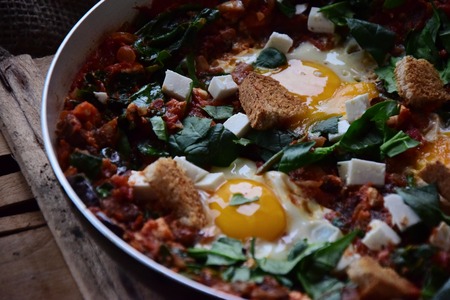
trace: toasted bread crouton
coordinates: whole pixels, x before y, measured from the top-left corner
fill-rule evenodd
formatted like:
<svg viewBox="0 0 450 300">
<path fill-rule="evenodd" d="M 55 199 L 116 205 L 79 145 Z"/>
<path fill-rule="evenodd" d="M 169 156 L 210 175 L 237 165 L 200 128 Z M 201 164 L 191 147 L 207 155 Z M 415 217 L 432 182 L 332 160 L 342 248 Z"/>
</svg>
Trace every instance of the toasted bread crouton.
<svg viewBox="0 0 450 300">
<path fill-rule="evenodd" d="M 255 129 L 262 130 L 278 127 L 283 127 L 287 125 L 292 118 L 301 113 L 303 109 L 303 103 L 293 95 L 277 81 L 270 77 L 251 72 L 243 81 L 239 88 L 239 97 L 241 104 L 249 119 L 251 127 Z"/>
<path fill-rule="evenodd" d="M 405 106 L 419 110 L 424 109 L 427 111 L 431 111 L 441 106 L 446 101 L 450 100 L 450 94 L 445 91 L 443 83 L 437 71 L 431 63 L 424 59 L 416 59 L 411 56 L 406 56 L 398 62 L 396 63 L 395 74 L 397 89 L 399 94 L 404 100 Z"/>
<path fill-rule="evenodd" d="M 351 281 L 357 284 L 361 299 L 403 299 L 416 298 L 420 295 L 420 291 L 411 283 L 397 274 L 392 268 L 384 268 L 378 264 L 379 263 L 370 257 L 363 257 L 351 263 L 350 267 L 347 269 L 347 273 Z"/>
<path fill-rule="evenodd" d="M 178 166 L 176 162 L 170 158 L 160 158 L 145 169 L 144 173 L 152 191 L 151 200 L 158 201 L 158 206 L 162 207 L 166 211 L 174 213 L 175 217 L 184 225 L 197 229 L 201 229 L 206 224 L 206 218 L 200 196 L 191 179 L 187 176 L 182 168 Z"/>
<path fill-rule="evenodd" d="M 430 184 L 435 183 L 441 196 L 445 198 L 448 201 L 450 201 L 450 168 L 445 165 L 439 161 L 435 161 L 437 162 L 427 164 L 425 168 L 419 172 L 419 176 L 426 182 Z"/>
</svg>

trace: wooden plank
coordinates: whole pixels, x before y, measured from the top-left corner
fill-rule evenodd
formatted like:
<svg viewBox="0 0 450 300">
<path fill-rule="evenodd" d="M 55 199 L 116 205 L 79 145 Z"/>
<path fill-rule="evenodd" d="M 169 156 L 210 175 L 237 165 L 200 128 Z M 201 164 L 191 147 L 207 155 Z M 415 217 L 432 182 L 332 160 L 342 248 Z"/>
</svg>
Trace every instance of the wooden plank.
<svg viewBox="0 0 450 300">
<path fill-rule="evenodd" d="M 27 182 L 24 177 L 20 172 L 17 172 L 6 175 L 0 177 L 0 195 L 2 195 L 0 198 L 0 207 L 1 207 L 21 202 L 30 199 L 34 197 Z"/>
<path fill-rule="evenodd" d="M 28 55 L 5 59 L 0 64 L 0 74 L 3 79 L 3 90 L 0 85 L 0 125 L 3 132 L 15 155 L 25 177 L 29 183 L 52 233 L 83 296 L 88 299 L 173 299 L 178 298 L 191 299 L 185 288 L 179 286 L 173 287 L 173 283 L 158 275 L 155 280 L 147 280 L 142 283 L 143 277 L 124 269 L 109 257 L 92 236 L 86 233 L 86 227 L 82 227 L 72 213 L 64 194 L 54 175 L 44 151 L 38 110 L 40 102 L 43 80 L 39 70 Z M 145 280 L 151 278 L 147 269 Z M 192 299 L 199 298 L 194 295 Z"/>
<path fill-rule="evenodd" d="M 2 133 L 0 131 L 0 156 L 7 155 L 11 153 L 11 152 Z"/>
<path fill-rule="evenodd" d="M 46 225 L 45 219 L 43 217 L 41 211 L 32 212 L 15 215 L 0 218 L 0 236 L 4 236 L 10 234 L 26 230 L 28 230 L 44 226 Z"/>
<path fill-rule="evenodd" d="M 47 226 L 36 229 L 25 231 L 17 234 L 0 237 L 0 247 L 1 251 L 0 260 L 0 294 L 2 299 L 18 299 L 47 299 L 51 300 L 64 299 L 77 300 L 82 298 L 70 273 Z"/>
</svg>

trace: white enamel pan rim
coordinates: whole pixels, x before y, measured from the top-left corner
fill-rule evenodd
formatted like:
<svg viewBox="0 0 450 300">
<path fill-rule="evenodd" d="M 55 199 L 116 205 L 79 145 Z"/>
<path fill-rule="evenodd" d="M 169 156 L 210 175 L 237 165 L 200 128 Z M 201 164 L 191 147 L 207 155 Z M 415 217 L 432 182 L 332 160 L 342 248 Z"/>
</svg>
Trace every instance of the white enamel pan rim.
<svg viewBox="0 0 450 300">
<path fill-rule="evenodd" d="M 117 236 L 89 211 L 86 206 L 76 194 L 68 182 L 57 160 L 55 150 L 55 125 L 65 97 L 69 90 L 70 84 L 87 56 L 107 33 L 116 30 L 125 22 L 132 21 L 137 12 L 134 7 L 138 5 L 149 5 L 152 0 L 102 0 L 86 13 L 70 31 L 58 49 L 49 68 L 44 85 L 41 112 L 41 125 L 46 153 L 56 177 L 68 196 L 82 214 L 95 229 L 125 253 L 144 265 L 181 284 L 191 287 L 208 295 L 225 299 L 242 299 L 226 293 L 216 290 L 194 281 L 163 266 L 141 253 Z"/>
</svg>

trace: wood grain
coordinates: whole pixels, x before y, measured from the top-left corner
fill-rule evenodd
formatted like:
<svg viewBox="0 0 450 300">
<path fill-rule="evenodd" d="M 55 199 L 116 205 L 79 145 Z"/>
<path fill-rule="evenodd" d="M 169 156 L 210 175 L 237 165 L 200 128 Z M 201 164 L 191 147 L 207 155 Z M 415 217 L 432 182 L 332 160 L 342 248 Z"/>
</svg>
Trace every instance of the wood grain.
<svg viewBox="0 0 450 300">
<path fill-rule="evenodd" d="M 5 139 L 4 140 L 3 133 L 2 135 L 0 131 L 0 156 L 7 155 L 11 153 Z"/>
<path fill-rule="evenodd" d="M 20 233 L 0 238 L 0 247 L 2 255 L 0 255 L 0 294 L 2 299 L 64 299 L 77 300 L 82 298 L 72 278 L 67 273 L 67 268 L 58 248 L 55 243 L 48 227 L 42 227 L 37 229 L 25 231 Z"/>
<path fill-rule="evenodd" d="M 46 223 L 40 211 L 35 211 L 37 212 L 32 212 L 8 216 L 0 218 L 0 236 L 3 236 L 18 232 L 36 228 L 46 226 Z"/>
<path fill-rule="evenodd" d="M 34 197 L 27 182 L 23 176 L 20 172 L 10 174 L 6 175 L 0 177 L 0 193 L 2 196 L 0 199 L 0 207 L 18 203 L 31 199 Z"/>
<path fill-rule="evenodd" d="M 46 68 L 41 65 L 39 69 L 29 55 L 8 58 L 0 62 L 0 74 L 3 79 L 3 89 L 0 85 L 0 124 L 2 131 L 16 158 L 20 167 L 36 198 L 44 216 L 83 297 L 89 299 L 174 299 L 182 297 L 184 299 L 199 299 L 193 294 L 186 294 L 186 288 L 178 286 L 174 289 L 171 281 L 157 274 L 156 276 L 150 272 L 143 271 L 144 275 L 125 269 L 106 254 L 105 249 L 100 247 L 98 241 L 101 237 L 94 237 L 88 233 L 90 225 L 82 225 L 80 220 L 74 216 L 73 209 L 56 179 L 43 149 L 42 135 L 40 129 L 39 111 L 43 80 L 41 72 Z M 107 247 L 113 247 L 110 243 Z"/>
</svg>

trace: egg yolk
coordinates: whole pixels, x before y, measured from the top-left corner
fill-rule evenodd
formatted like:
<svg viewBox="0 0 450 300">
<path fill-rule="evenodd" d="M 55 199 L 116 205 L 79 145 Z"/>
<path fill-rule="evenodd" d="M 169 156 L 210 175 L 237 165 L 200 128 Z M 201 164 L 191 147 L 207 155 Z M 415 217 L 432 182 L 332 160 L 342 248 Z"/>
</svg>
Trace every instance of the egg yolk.
<svg viewBox="0 0 450 300">
<path fill-rule="evenodd" d="M 247 179 L 231 179 L 221 186 L 211 198 L 209 201 L 209 207 L 218 212 L 215 223 L 221 230 L 226 235 L 233 238 L 242 239 L 254 237 L 270 241 L 277 239 L 284 234 L 286 227 L 286 217 L 285 212 L 275 194 L 265 185 L 256 181 Z M 240 194 L 246 198 L 256 200 L 239 205 L 230 205 L 230 201 L 235 194 Z"/>
<path fill-rule="evenodd" d="M 292 127 L 305 129 L 318 121 L 326 119 L 332 116 L 345 115 L 345 102 L 359 95 L 368 94 L 370 100 L 379 94 L 374 83 L 368 82 L 343 82 L 335 72 L 325 65 L 308 61 L 303 61 L 296 59 L 289 60 L 287 67 L 279 72 L 268 75 L 278 81 L 290 92 L 298 96 L 300 100 L 307 104 L 307 111 L 292 123 Z"/>
<path fill-rule="evenodd" d="M 441 134 L 437 139 L 437 140 L 433 142 L 427 143 L 419 148 L 420 157 L 417 161 L 415 168 L 416 170 L 420 170 L 424 168 L 426 164 L 439 160 L 446 165 L 450 165 L 450 134 Z"/>
</svg>

